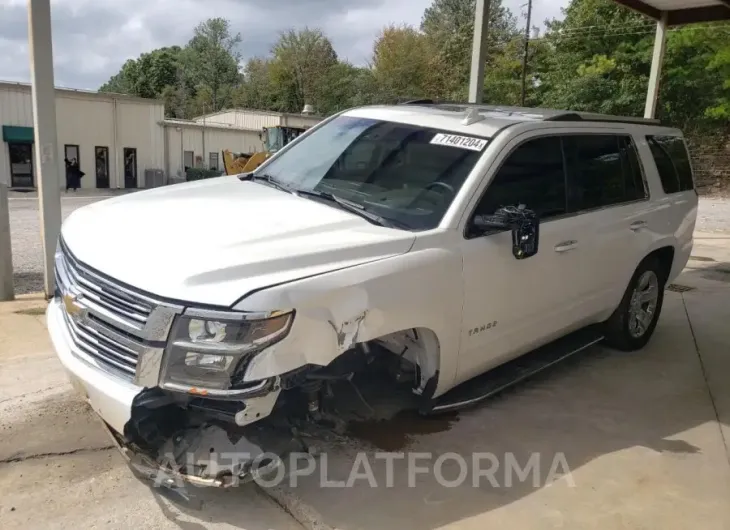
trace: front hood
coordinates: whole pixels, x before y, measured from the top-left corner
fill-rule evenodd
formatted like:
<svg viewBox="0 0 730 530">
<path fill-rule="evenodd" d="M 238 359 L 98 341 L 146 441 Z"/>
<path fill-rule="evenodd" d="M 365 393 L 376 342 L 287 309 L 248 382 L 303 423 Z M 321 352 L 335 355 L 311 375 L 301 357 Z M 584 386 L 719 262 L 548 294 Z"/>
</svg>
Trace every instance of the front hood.
<svg viewBox="0 0 730 530">
<path fill-rule="evenodd" d="M 254 182 L 242 181 L 233 176 L 158 188 L 103 201 L 81 208 L 68 217 L 62 227 L 62 236 L 67 246 L 79 261 L 119 281 L 164 298 L 228 307 L 247 293 L 268 286 L 405 253 L 411 248 L 415 237 L 411 232 L 379 227 L 355 215 L 316 201 L 300 197 Z"/>
</svg>

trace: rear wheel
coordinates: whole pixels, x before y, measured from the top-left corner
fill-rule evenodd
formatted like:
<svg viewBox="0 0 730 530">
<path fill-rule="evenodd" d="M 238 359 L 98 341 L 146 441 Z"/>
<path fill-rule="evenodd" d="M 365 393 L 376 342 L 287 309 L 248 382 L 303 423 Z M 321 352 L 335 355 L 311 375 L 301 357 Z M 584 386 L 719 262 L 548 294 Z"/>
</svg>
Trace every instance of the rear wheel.
<svg viewBox="0 0 730 530">
<path fill-rule="evenodd" d="M 633 351 L 643 348 L 649 341 L 657 324 L 663 303 L 665 280 L 663 269 L 656 259 L 646 259 L 636 270 L 617 309 L 605 324 L 605 341 L 609 346 L 624 351 Z"/>
</svg>

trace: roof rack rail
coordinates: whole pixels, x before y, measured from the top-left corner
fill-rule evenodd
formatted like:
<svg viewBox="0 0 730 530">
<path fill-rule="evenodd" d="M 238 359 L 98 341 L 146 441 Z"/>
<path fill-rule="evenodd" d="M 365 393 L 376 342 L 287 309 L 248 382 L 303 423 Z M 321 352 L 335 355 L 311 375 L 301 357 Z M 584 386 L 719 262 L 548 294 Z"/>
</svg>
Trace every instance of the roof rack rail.
<svg viewBox="0 0 730 530">
<path fill-rule="evenodd" d="M 429 105 L 437 103 L 432 99 L 417 99 L 415 100 L 411 100 L 400 103 L 398 104 L 405 105 Z"/>
<path fill-rule="evenodd" d="M 587 121 L 600 122 L 637 124 L 652 125 L 661 125 L 660 119 L 653 119 L 636 117 L 616 116 L 590 113 L 566 112 L 545 118 L 544 121 L 567 122 Z"/>
</svg>

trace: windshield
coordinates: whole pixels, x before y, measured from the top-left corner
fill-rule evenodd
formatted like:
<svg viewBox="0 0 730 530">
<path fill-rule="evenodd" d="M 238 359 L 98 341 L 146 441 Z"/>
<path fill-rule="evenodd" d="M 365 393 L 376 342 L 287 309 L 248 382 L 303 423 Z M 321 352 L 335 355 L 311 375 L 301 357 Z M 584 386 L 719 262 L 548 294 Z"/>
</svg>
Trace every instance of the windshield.
<svg viewBox="0 0 730 530">
<path fill-rule="evenodd" d="M 269 178 L 293 189 L 334 195 L 406 229 L 424 230 L 436 227 L 487 145 L 487 139 L 457 135 L 444 131 L 372 119 L 340 116 L 324 125 L 258 170 L 254 175 Z"/>
</svg>

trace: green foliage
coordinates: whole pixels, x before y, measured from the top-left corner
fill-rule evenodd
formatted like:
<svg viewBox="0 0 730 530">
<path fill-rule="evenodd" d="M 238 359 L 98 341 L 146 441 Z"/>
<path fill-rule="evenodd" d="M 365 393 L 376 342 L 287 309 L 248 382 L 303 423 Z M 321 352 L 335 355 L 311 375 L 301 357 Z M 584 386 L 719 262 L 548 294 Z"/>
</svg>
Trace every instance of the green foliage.
<svg viewBox="0 0 730 530">
<path fill-rule="evenodd" d="M 223 175 L 223 171 L 203 168 L 188 168 L 186 172 L 186 180 L 191 181 L 200 180 L 210 178 L 218 177 Z"/>
<path fill-rule="evenodd" d="M 564 20 L 549 22 L 545 40 L 549 52 L 544 59 L 539 90 L 542 105 L 549 107 L 638 116 L 643 114 L 654 43 L 654 26 L 653 22 L 609 0 L 574 0 L 564 11 Z M 722 59 L 730 52 L 730 28 L 725 24 L 688 26 L 671 30 L 668 35 L 658 110 L 659 118 L 682 127 L 728 118 L 728 87 L 723 87 L 724 81 L 730 77 L 730 61 Z"/>
<path fill-rule="evenodd" d="M 436 64 L 434 74 L 438 79 L 439 89 L 430 95 L 449 100 L 465 100 L 468 92 L 468 85 L 471 61 L 471 51 L 473 39 L 475 0 L 433 0 L 431 6 L 427 8 L 422 19 L 421 29 L 429 45 L 428 49 L 433 51 Z M 485 88 L 486 100 L 492 101 L 492 97 L 502 93 L 504 89 L 505 78 L 512 78 L 515 46 L 513 41 L 519 37 L 519 31 L 515 17 L 508 8 L 504 7 L 501 0 L 492 0 L 488 36 L 487 61 L 487 69 L 490 73 L 487 78 L 490 89 Z M 506 47 L 510 48 L 511 54 L 505 52 Z"/>
<path fill-rule="evenodd" d="M 358 66 L 340 60 L 327 36 L 319 28 L 283 31 L 267 56 L 254 58 L 241 65 L 241 38 L 224 18 L 211 18 L 195 28 L 193 38 L 183 47 L 160 48 L 128 61 L 100 90 L 164 99 L 168 116 L 188 118 L 228 107 L 241 107 L 299 113 L 305 104 L 312 104 L 320 115 L 328 115 L 353 106 L 424 97 L 456 101 L 466 100 L 470 67 L 475 0 L 433 0 L 423 15 L 420 27 L 387 26 L 375 40 L 370 65 Z M 560 20 L 549 21 L 543 37 L 535 30 L 528 49 L 527 105 L 629 115 L 643 114 L 654 39 L 654 22 L 610 0 L 572 0 Z M 669 31 L 658 112 L 662 119 L 683 127 L 710 127 L 730 121 L 730 24 L 679 27 Z M 484 101 L 495 104 L 519 105 L 521 100 L 524 35 L 514 14 L 498 0 L 492 0 L 484 85 Z"/>
<path fill-rule="evenodd" d="M 131 94 L 141 97 L 156 98 L 168 86 L 175 85 L 181 51 L 180 47 L 175 46 L 158 49 L 143 54 L 136 60 L 128 60 L 123 66 L 121 70 L 98 90 L 104 92 L 111 92 Z"/>
<path fill-rule="evenodd" d="M 433 54 L 429 48 L 431 44 L 421 32 L 409 26 L 391 26 L 385 28 L 375 42 L 372 61 L 372 68 L 373 76 L 378 93 L 378 99 L 384 102 L 395 102 L 399 100 L 425 97 L 432 94 L 433 76 L 437 63 Z"/>
</svg>

